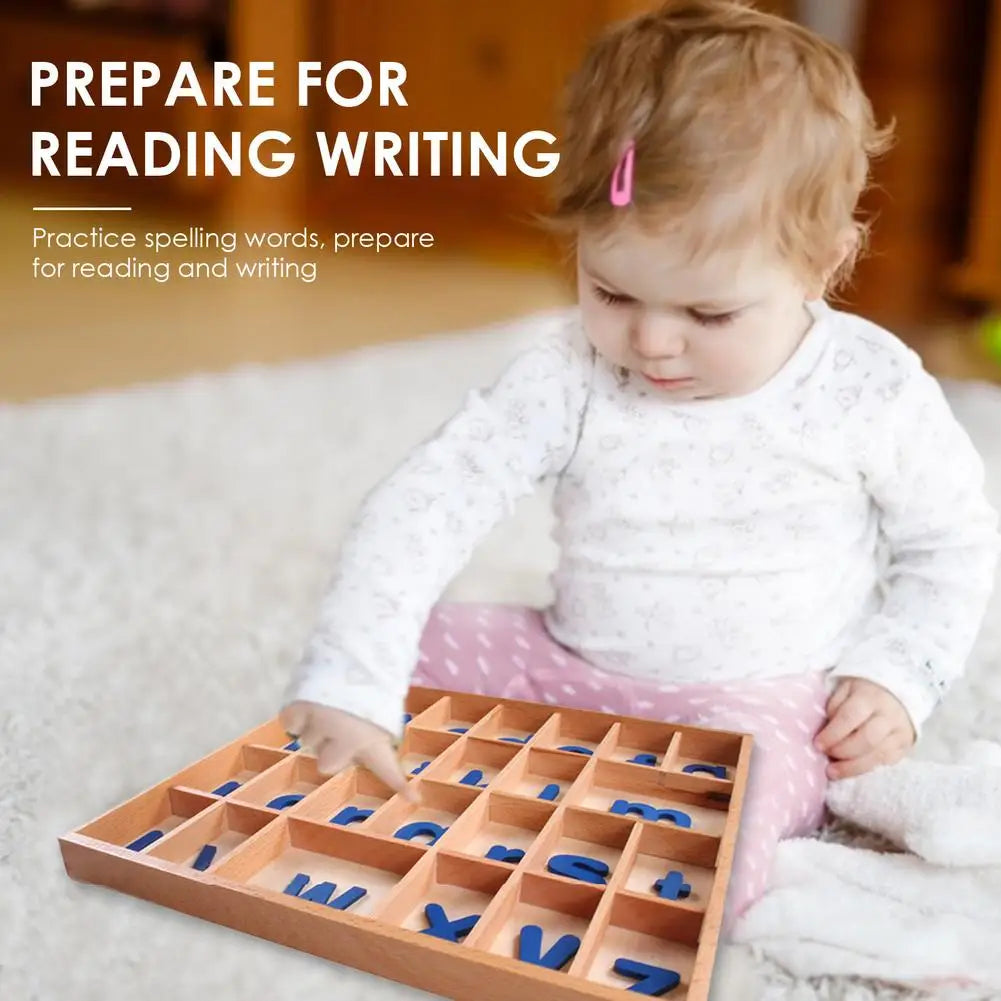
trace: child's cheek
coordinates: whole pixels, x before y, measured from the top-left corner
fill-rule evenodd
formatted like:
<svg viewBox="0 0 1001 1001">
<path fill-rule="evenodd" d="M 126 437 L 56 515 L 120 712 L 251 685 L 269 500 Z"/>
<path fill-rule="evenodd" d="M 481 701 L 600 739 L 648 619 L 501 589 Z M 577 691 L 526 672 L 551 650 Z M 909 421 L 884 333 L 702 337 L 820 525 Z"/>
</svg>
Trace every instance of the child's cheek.
<svg viewBox="0 0 1001 1001">
<path fill-rule="evenodd" d="M 625 311 L 621 316 L 615 315 L 613 310 L 609 307 L 586 304 L 582 306 L 582 318 L 585 331 L 590 342 L 601 355 L 612 360 L 622 360 L 628 344 L 628 324 L 625 320 Z"/>
</svg>

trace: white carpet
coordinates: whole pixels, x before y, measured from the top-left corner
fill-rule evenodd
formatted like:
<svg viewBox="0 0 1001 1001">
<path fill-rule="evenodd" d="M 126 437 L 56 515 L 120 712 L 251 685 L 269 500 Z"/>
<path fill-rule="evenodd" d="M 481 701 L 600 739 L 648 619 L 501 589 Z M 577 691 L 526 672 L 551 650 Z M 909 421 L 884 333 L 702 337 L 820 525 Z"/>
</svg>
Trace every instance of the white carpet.
<svg viewBox="0 0 1001 1001">
<path fill-rule="evenodd" d="M 272 369 L 253 368 L 110 394 L 0 408 L 0 672 L 3 683 L 0 760 L 0 997 L 7 1001 L 116 1001 L 133 998 L 235 1001 L 336 996 L 339 1001 L 426 996 L 390 983 L 96 887 L 73 883 L 63 873 L 56 838 L 273 715 L 290 666 L 306 636 L 346 520 L 367 488 L 451 412 L 470 383 L 487 382 L 527 335 L 503 330 L 370 350 L 347 357 Z M 545 496 L 540 495 L 486 541 L 450 593 L 461 598 L 545 602 L 545 570 L 553 558 Z M 1001 736 L 1001 609 L 996 601 L 969 674 L 930 728 L 921 753 L 946 759 L 959 738 Z M 721 959 L 716 998 L 791 1001 L 905 998 L 908 992 L 833 979 L 798 982 L 762 959 L 729 949 Z M 1001 392 L 985 385 L 950 386 L 954 406 L 989 461 L 993 501 L 1001 502 Z"/>
</svg>

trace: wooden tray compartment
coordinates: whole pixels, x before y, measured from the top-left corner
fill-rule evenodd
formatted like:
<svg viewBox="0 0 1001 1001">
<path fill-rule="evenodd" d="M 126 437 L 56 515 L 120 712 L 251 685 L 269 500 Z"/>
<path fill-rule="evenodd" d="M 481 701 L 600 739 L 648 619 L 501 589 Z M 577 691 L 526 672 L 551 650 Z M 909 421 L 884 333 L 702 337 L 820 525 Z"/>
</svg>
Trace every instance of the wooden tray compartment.
<svg viewBox="0 0 1001 1001">
<path fill-rule="evenodd" d="M 446 691 L 414 686 L 410 688 L 405 699 L 405 709 L 403 719 L 404 725 L 409 725 L 421 713 L 432 706 L 441 699 L 452 694 Z"/>
<path fill-rule="evenodd" d="M 499 779 L 491 786 L 494 790 L 517 796 L 557 803 L 561 802 L 569 789 L 593 759 L 588 756 L 535 747 L 530 745 L 523 755 L 519 755 Z"/>
<path fill-rule="evenodd" d="M 682 733 L 677 757 L 670 764 L 671 768 L 684 774 L 694 774 L 707 779 L 714 779 L 720 782 L 733 779 L 742 746 L 741 735 L 725 731 L 706 729 L 685 728 Z M 726 773 L 716 774 L 722 768 Z"/>
<path fill-rule="evenodd" d="M 430 779 L 416 780 L 421 797 L 421 803 L 412 803 L 400 796 L 395 797 L 375 816 L 368 822 L 366 830 L 386 836 L 408 841 L 413 844 L 426 846 L 437 843 L 449 832 L 453 825 L 479 798 L 481 789 L 434 781 Z M 438 829 L 438 833 L 419 831 L 413 825 L 430 824 Z"/>
<path fill-rule="evenodd" d="M 252 743 L 229 748 L 205 760 L 202 767 L 185 781 L 185 785 L 219 796 L 238 797 L 243 786 L 257 777 L 290 757 L 290 751 Z"/>
<path fill-rule="evenodd" d="M 621 991 L 634 989 L 647 978 L 616 972 L 616 968 L 623 959 L 674 972 L 679 978 L 677 984 L 662 995 L 674 1001 L 688 997 L 695 969 L 702 916 L 696 912 L 623 894 L 615 894 L 608 909 L 608 922 L 599 939 L 595 936 L 592 949 L 580 951 L 583 961 L 572 972 L 589 980 Z"/>
<path fill-rule="evenodd" d="M 316 757 L 295 752 L 277 764 L 244 784 L 228 797 L 232 800 L 277 811 L 289 809 L 303 800 L 333 778 L 319 772 Z"/>
<path fill-rule="evenodd" d="M 602 752 L 602 756 L 622 762 L 637 764 L 647 767 L 665 768 L 678 753 L 682 737 L 683 726 L 644 720 L 628 720 L 620 724 L 614 743 Z"/>
<path fill-rule="evenodd" d="M 602 749 L 614 745 L 618 724 L 613 722 L 613 718 L 602 713 L 562 711 L 554 714 L 546 725 L 534 738 L 532 744 L 536 747 L 556 749 L 564 753 L 574 753 L 590 757 Z"/>
<path fill-rule="evenodd" d="M 425 778 L 478 788 L 487 788 L 510 764 L 523 749 L 520 745 L 480 739 L 470 736 L 460 740 L 455 747 L 449 749 L 420 774 Z"/>
<path fill-rule="evenodd" d="M 481 720 L 474 733 L 475 737 L 517 744 L 531 743 L 538 733 L 542 732 L 553 715 L 553 710 L 546 706 L 530 704 L 500 705 Z"/>
<path fill-rule="evenodd" d="M 334 776 L 328 777 L 326 782 L 291 808 L 296 816 L 323 822 L 355 827 L 364 825 L 396 795 L 394 791 L 368 770 L 358 767 L 352 767 Z"/>
<path fill-rule="evenodd" d="M 456 945 L 466 945 L 471 934 L 511 875 L 508 867 L 489 862 L 453 855 L 443 850 L 429 853 L 426 862 L 412 871 L 378 915 L 379 920 Z M 436 915 L 429 913 L 429 908 L 441 908 Z M 459 926 L 443 927 L 458 920 Z"/>
<path fill-rule="evenodd" d="M 216 875 L 274 895 L 276 900 L 294 895 L 307 901 L 320 884 L 333 884 L 328 903 L 312 901 L 317 906 L 348 910 L 354 915 L 370 916 L 378 910 L 401 880 L 424 856 L 423 850 L 402 842 L 365 835 L 347 828 L 289 816 L 273 822 L 233 852 L 216 870 Z M 366 892 L 346 905 L 342 895 L 357 886 Z M 299 891 L 293 894 L 288 892 L 293 887 Z"/>
<path fill-rule="evenodd" d="M 535 843 L 525 864 L 529 871 L 545 872 L 555 878 L 604 887 L 616 874 L 636 825 L 628 818 L 565 807 Z M 607 871 L 603 874 L 599 874 L 599 866 L 568 869 L 566 856 L 576 856 L 603 864 Z"/>
<path fill-rule="evenodd" d="M 626 816 L 638 816 L 642 821 L 672 824 L 718 837 L 723 831 L 727 817 L 728 797 L 731 783 L 610 760 L 597 760 L 587 772 L 584 781 L 574 786 L 567 795 L 566 805 Z M 659 810 L 671 810 L 679 813 L 675 816 L 651 817 L 641 806 Z M 726 793 L 716 789 L 713 785 L 726 786 Z M 628 812 L 619 813 L 624 805 Z"/>
<path fill-rule="evenodd" d="M 148 851 L 149 856 L 170 861 L 183 868 L 195 868 L 198 862 L 198 871 L 210 871 L 221 863 L 235 849 L 275 819 L 272 811 L 260 810 L 231 802 L 220 802 L 203 811 L 153 844 Z M 203 851 L 209 845 L 213 851 Z"/>
<path fill-rule="evenodd" d="M 214 805 L 219 799 L 200 792 L 177 786 L 161 786 L 148 791 L 96 819 L 79 830 L 81 835 L 138 852 L 147 851 L 168 833 Z"/>
<path fill-rule="evenodd" d="M 470 945 L 496 955 L 516 960 L 532 970 L 540 969 L 537 961 L 549 954 L 554 947 L 563 961 L 555 970 L 565 976 L 569 972 L 602 901 L 603 891 L 598 887 L 527 872 L 518 876 L 482 923 Z M 542 929 L 541 942 L 529 949 L 530 959 L 520 957 L 525 926 L 533 926 Z M 564 936 L 572 936 L 575 942 L 559 943 Z"/>
<path fill-rule="evenodd" d="M 659 824 L 645 824 L 640 831 L 634 856 L 629 863 L 625 877 L 621 884 L 623 890 L 627 893 L 655 900 L 671 899 L 676 905 L 701 910 L 706 910 L 716 875 L 715 867 L 719 849 L 719 841 L 714 837 L 685 829 Z M 680 873 L 680 877 L 671 877 L 664 889 L 671 897 L 663 897 L 657 884 L 671 873 Z M 681 885 L 687 885 L 687 891 L 681 891 Z"/>
<path fill-rule="evenodd" d="M 424 729 L 430 729 L 459 734 L 464 734 L 470 731 L 487 715 L 496 707 L 496 700 L 473 695 L 457 694 L 453 693 L 444 695 L 419 714 L 413 717 L 412 724 Z"/>
<path fill-rule="evenodd" d="M 557 808 L 553 804 L 505 795 L 499 792 L 483 793 L 478 803 L 462 817 L 449 834 L 447 849 L 453 853 L 460 853 L 480 859 L 486 858 L 508 866 L 518 866 L 552 819 Z"/>
<path fill-rule="evenodd" d="M 424 729 L 414 723 L 409 725 L 398 748 L 398 755 L 401 766 L 406 774 L 413 776 L 422 775 L 424 770 L 437 758 L 460 740 L 460 735 L 438 730 Z"/>
</svg>

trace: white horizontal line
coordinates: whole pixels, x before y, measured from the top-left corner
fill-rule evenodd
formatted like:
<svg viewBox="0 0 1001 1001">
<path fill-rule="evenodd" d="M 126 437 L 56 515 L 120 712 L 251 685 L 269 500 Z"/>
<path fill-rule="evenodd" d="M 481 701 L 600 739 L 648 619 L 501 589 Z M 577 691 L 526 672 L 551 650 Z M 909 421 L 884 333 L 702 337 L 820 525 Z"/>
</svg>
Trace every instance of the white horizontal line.
<svg viewBox="0 0 1001 1001">
<path fill-rule="evenodd" d="M 32 211 L 41 212 L 75 211 L 80 212 L 97 211 L 118 212 L 127 212 L 132 211 L 132 207 L 110 206 L 35 206 Z"/>
</svg>

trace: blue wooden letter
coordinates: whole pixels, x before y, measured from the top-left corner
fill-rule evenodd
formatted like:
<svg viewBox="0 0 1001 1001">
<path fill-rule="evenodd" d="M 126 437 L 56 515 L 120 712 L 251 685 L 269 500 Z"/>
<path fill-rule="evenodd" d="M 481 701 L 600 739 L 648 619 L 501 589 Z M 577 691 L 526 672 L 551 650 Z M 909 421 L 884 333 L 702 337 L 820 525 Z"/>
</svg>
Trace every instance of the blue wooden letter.
<svg viewBox="0 0 1001 1001">
<path fill-rule="evenodd" d="M 551 857 L 547 864 L 547 868 L 551 873 L 568 877 L 594 884 L 604 885 L 609 874 L 609 866 L 603 861 L 585 856 L 570 854 L 559 854 Z"/>
<path fill-rule="evenodd" d="M 409 841 L 417 837 L 428 837 L 432 839 L 427 843 L 432 846 L 445 832 L 448 828 L 429 821 L 416 821 L 405 825 L 398 830 L 394 836 L 400 839 Z"/>
<path fill-rule="evenodd" d="M 648 766 L 655 766 L 658 762 L 657 755 L 650 753 L 640 753 L 629 759 L 628 762 Z"/>
<path fill-rule="evenodd" d="M 462 784 L 484 788 L 489 784 L 485 781 L 482 781 L 484 777 L 482 770 L 478 769 L 473 769 L 466 774 L 463 778 L 458 781 Z"/>
<path fill-rule="evenodd" d="M 526 744 L 534 734 L 530 734 L 524 737 L 508 736 L 500 737 L 500 741 L 512 742 L 522 744 Z"/>
<path fill-rule="evenodd" d="M 661 996 L 679 985 L 681 981 L 679 974 L 672 970 L 643 963 L 625 958 L 617 958 L 612 969 L 619 975 L 639 980 L 627 990 L 650 996 Z"/>
<path fill-rule="evenodd" d="M 335 909 L 342 910 L 346 910 L 360 899 L 366 895 L 367 891 L 364 887 L 354 886 L 329 902 L 329 906 Z"/>
<path fill-rule="evenodd" d="M 229 780 L 213 790 L 213 795 L 225 796 L 236 789 L 240 787 L 240 782 L 233 780 Z"/>
<path fill-rule="evenodd" d="M 363 821 L 373 814 L 373 809 L 360 809 L 350 805 L 344 807 L 340 812 L 330 819 L 330 823 L 346 826 L 350 824 Z"/>
<path fill-rule="evenodd" d="M 558 747 L 558 750 L 576 753 L 586 755 L 592 755 L 593 751 L 586 747 L 575 745 L 566 745 Z"/>
<path fill-rule="evenodd" d="M 571 934 L 563 934 L 544 955 L 542 954 L 543 936 L 542 927 L 535 925 L 524 925 L 521 930 L 518 945 L 518 959 L 554 970 L 559 970 L 569 962 L 577 952 L 580 946 L 580 938 Z"/>
<path fill-rule="evenodd" d="M 323 904 L 339 910 L 345 910 L 367 894 L 367 889 L 356 886 L 346 891 L 333 900 L 330 899 L 336 888 L 336 884 L 328 881 L 318 883 L 304 893 L 302 892 L 309 884 L 309 875 L 305 873 L 298 873 L 282 892 L 311 902 Z"/>
<path fill-rule="evenodd" d="M 691 893 L 691 885 L 684 882 L 683 872 L 671 869 L 665 877 L 658 880 L 652 885 L 654 889 L 662 899 L 676 900 L 689 897 Z"/>
<path fill-rule="evenodd" d="M 692 824 L 690 815 L 680 810 L 670 809 L 659 809 L 658 814 L 658 820 L 670 820 L 677 826 L 685 828 L 690 828 Z"/>
<path fill-rule="evenodd" d="M 609 812 L 620 815 L 637 814 L 645 820 L 656 822 L 659 819 L 658 812 L 654 807 L 644 803 L 636 802 L 630 802 L 624 799 L 618 799 L 611 806 Z"/>
<path fill-rule="evenodd" d="M 214 859 L 217 852 L 217 847 L 211 844 L 204 844 L 200 851 L 192 866 L 195 870 L 205 871 L 211 864 Z"/>
<path fill-rule="evenodd" d="M 490 848 L 486 854 L 486 858 L 507 863 L 516 864 L 525 856 L 525 851 L 517 848 L 508 848 L 502 845 L 495 845 Z"/>
<path fill-rule="evenodd" d="M 271 800 L 267 805 L 267 807 L 278 810 L 282 810 L 287 808 L 302 800 L 305 794 L 283 794 Z"/>
<path fill-rule="evenodd" d="M 420 773 L 430 765 L 430 760 L 428 760 L 423 762 L 418 766 L 411 771 L 410 775 L 416 775 Z"/>
<path fill-rule="evenodd" d="M 683 766 L 682 771 L 689 774 L 698 773 L 708 773 L 722 779 L 726 779 L 726 766 L 694 763 Z"/>
<path fill-rule="evenodd" d="M 141 851 L 162 837 L 164 832 L 159 830 L 150 830 L 136 839 L 126 846 L 127 850 Z"/>
<path fill-rule="evenodd" d="M 442 906 L 433 902 L 425 906 L 425 916 L 429 923 L 429 927 L 421 932 L 449 941 L 456 942 L 470 932 L 479 919 L 480 915 L 471 915 L 455 920 L 449 920 Z"/>
<path fill-rule="evenodd" d="M 299 750 L 301 746 L 297 738 L 285 745 L 284 745 L 283 749 L 293 751 Z"/>
<path fill-rule="evenodd" d="M 620 799 L 614 802 L 608 812 L 620 815 L 636 814 L 649 821 L 670 820 L 678 826 L 688 828 L 692 826 L 691 817 L 683 811 L 665 808 L 658 809 L 648 804 Z"/>
<path fill-rule="evenodd" d="M 546 785 L 537 798 L 542 800 L 553 801 L 557 799 L 560 793 L 560 785 L 553 783 Z"/>
</svg>

